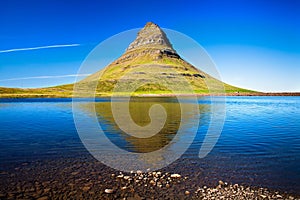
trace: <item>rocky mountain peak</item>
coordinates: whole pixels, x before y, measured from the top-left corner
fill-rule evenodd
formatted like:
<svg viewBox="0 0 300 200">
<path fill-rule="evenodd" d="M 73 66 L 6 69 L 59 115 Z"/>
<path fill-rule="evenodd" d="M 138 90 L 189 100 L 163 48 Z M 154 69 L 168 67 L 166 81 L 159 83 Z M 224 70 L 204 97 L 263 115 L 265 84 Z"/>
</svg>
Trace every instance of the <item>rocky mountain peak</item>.
<svg viewBox="0 0 300 200">
<path fill-rule="evenodd" d="M 127 51 L 129 51 L 141 48 L 149 48 L 153 47 L 170 51 L 171 52 L 176 53 L 166 35 L 162 29 L 157 25 L 151 22 L 148 22 L 144 27 L 144 28 L 139 31 L 135 40 L 131 43 L 127 49 Z"/>
</svg>

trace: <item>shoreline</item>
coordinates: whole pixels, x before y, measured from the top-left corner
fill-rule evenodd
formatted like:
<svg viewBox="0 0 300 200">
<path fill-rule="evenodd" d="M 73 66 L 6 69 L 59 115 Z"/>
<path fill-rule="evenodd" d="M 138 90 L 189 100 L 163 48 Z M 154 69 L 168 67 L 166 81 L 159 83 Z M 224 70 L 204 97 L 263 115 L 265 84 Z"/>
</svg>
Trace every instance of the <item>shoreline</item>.
<svg viewBox="0 0 300 200">
<path fill-rule="evenodd" d="M 177 97 L 175 96 L 188 97 L 195 96 L 199 97 L 212 96 L 245 96 L 300 96 L 300 92 L 284 92 L 280 93 L 276 92 L 272 93 L 270 92 L 266 92 L 268 93 L 236 93 L 216 94 L 133 94 L 132 97 Z M 9 99 L 26 98 L 30 99 L 31 98 L 73 98 L 73 96 L 71 95 L 63 95 L 43 94 L 13 94 L 15 95 L 9 94 L 0 94 L 0 99 L 4 99 L 5 98 Z M 112 97 L 112 95 L 108 95 L 102 94 L 104 95 L 96 95 L 95 98 L 108 98 Z M 75 98 L 93 98 L 95 97 L 85 96 L 82 96 L 78 97 Z M 115 97 L 123 97 L 127 96 L 126 94 L 123 94 L 119 95 L 115 95 Z"/>
</svg>

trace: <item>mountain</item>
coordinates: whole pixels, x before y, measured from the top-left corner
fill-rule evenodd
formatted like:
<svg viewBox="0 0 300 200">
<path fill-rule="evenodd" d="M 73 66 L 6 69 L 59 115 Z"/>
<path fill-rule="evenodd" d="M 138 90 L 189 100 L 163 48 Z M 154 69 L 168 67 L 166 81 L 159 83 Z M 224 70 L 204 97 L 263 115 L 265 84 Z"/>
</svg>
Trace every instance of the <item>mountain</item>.
<svg viewBox="0 0 300 200">
<path fill-rule="evenodd" d="M 97 85 L 96 92 L 99 95 L 110 95 L 113 91 L 115 87 L 120 82 L 121 78 L 123 82 L 122 89 L 125 91 L 129 91 L 133 89 L 132 85 L 140 85 L 134 92 L 134 94 L 171 94 L 172 92 L 168 86 L 170 86 L 178 92 L 184 94 L 191 93 L 191 90 L 184 90 L 185 87 L 183 82 L 186 81 L 186 85 L 189 85 L 195 93 L 204 94 L 208 94 L 209 90 L 218 90 L 220 94 L 225 87 L 226 92 L 251 92 L 251 91 L 232 86 L 225 84 L 206 73 L 198 69 L 180 57 L 180 56 L 173 47 L 163 30 L 157 25 L 149 21 L 142 30 L 139 31 L 135 40 L 127 48 L 123 55 L 103 69 L 95 73 L 81 81 L 81 90 L 84 91 L 93 83 Z M 164 79 L 165 86 L 159 82 Z M 158 83 L 153 82 L 154 78 Z M 207 85 L 211 86 L 209 89 Z"/>
<path fill-rule="evenodd" d="M 20 97 L 49 97 L 53 96 L 60 97 L 67 97 L 72 96 L 74 85 L 77 93 L 81 93 L 85 96 L 94 95 L 87 91 L 94 89 L 96 96 L 111 96 L 115 88 L 119 88 L 118 92 L 121 94 L 129 92 L 134 95 L 160 94 L 165 95 L 177 93 L 186 94 L 193 92 L 202 95 L 208 95 L 213 89 L 214 93 L 224 94 L 224 89 L 227 94 L 245 94 L 250 95 L 255 92 L 248 90 L 236 87 L 223 83 L 197 68 L 181 58 L 174 48 L 164 32 L 159 26 L 149 21 L 138 33 L 136 39 L 132 42 L 121 56 L 103 69 L 87 77 L 78 83 L 46 88 L 32 89 L 0 88 L 0 97 L 9 97 L 13 96 Z"/>
</svg>

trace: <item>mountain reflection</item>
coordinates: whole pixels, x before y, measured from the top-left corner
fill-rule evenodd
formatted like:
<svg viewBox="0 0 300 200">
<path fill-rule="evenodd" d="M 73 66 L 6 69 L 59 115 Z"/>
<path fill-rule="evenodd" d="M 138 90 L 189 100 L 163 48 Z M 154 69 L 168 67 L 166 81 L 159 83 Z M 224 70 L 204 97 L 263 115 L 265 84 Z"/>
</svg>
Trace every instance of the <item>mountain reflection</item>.
<svg viewBox="0 0 300 200">
<path fill-rule="evenodd" d="M 164 108 L 167 115 L 165 124 L 159 132 L 153 136 L 145 138 L 138 138 L 126 133 L 119 128 L 115 121 L 113 116 L 111 103 L 110 101 L 81 104 L 81 108 L 89 112 L 94 111 L 90 108 L 94 108 L 89 104 L 95 104 L 95 110 L 99 123 L 105 134 L 110 141 L 120 148 L 129 152 L 142 153 L 152 152 L 158 150 L 167 145 L 172 141 L 178 130 L 183 118 L 185 125 L 185 129 L 194 128 L 189 126 L 189 121 L 193 120 L 195 113 L 193 110 L 195 105 L 191 106 L 188 102 L 181 104 L 178 102 L 176 98 L 132 98 L 129 104 L 129 110 L 133 121 L 140 126 L 145 126 L 151 122 L 149 115 L 149 109 L 156 104 L 160 104 Z M 211 107 L 207 104 L 199 104 L 198 107 L 202 118 L 204 113 L 208 113 Z M 113 103 L 119 104 L 123 104 L 122 100 Z M 182 109 L 186 112 L 181 113 Z M 153 115 L 155 117 L 161 117 Z"/>
</svg>

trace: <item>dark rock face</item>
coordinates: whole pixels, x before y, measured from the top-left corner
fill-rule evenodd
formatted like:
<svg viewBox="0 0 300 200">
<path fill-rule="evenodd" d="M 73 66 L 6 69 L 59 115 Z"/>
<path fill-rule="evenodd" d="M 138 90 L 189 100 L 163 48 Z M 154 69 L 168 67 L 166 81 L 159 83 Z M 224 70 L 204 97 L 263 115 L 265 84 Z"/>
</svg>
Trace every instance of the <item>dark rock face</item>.
<svg viewBox="0 0 300 200">
<path fill-rule="evenodd" d="M 151 22 L 148 22 L 145 26 L 138 34 L 136 39 L 131 43 L 127 49 L 127 51 L 135 50 L 136 49 L 141 48 L 145 48 L 158 47 L 164 51 L 165 52 L 167 52 L 171 54 L 175 54 L 177 55 L 176 51 L 173 49 L 172 45 L 168 39 L 165 33 L 161 30 L 159 26 Z"/>
<path fill-rule="evenodd" d="M 130 61 L 136 58 L 141 57 L 148 55 L 152 56 L 153 60 L 157 60 L 161 59 L 165 56 L 177 59 L 181 57 L 177 54 L 176 50 L 173 49 L 172 45 L 163 30 L 157 25 L 151 22 L 148 22 L 144 27 L 144 28 L 139 31 L 136 38 L 128 47 L 123 55 L 114 62 L 112 63 L 117 64 L 118 64 Z"/>
<path fill-rule="evenodd" d="M 180 58 L 180 57 L 175 51 L 168 49 L 163 49 L 165 50 L 160 50 L 160 54 L 163 55 L 167 55 L 165 56 L 176 58 Z"/>
</svg>

